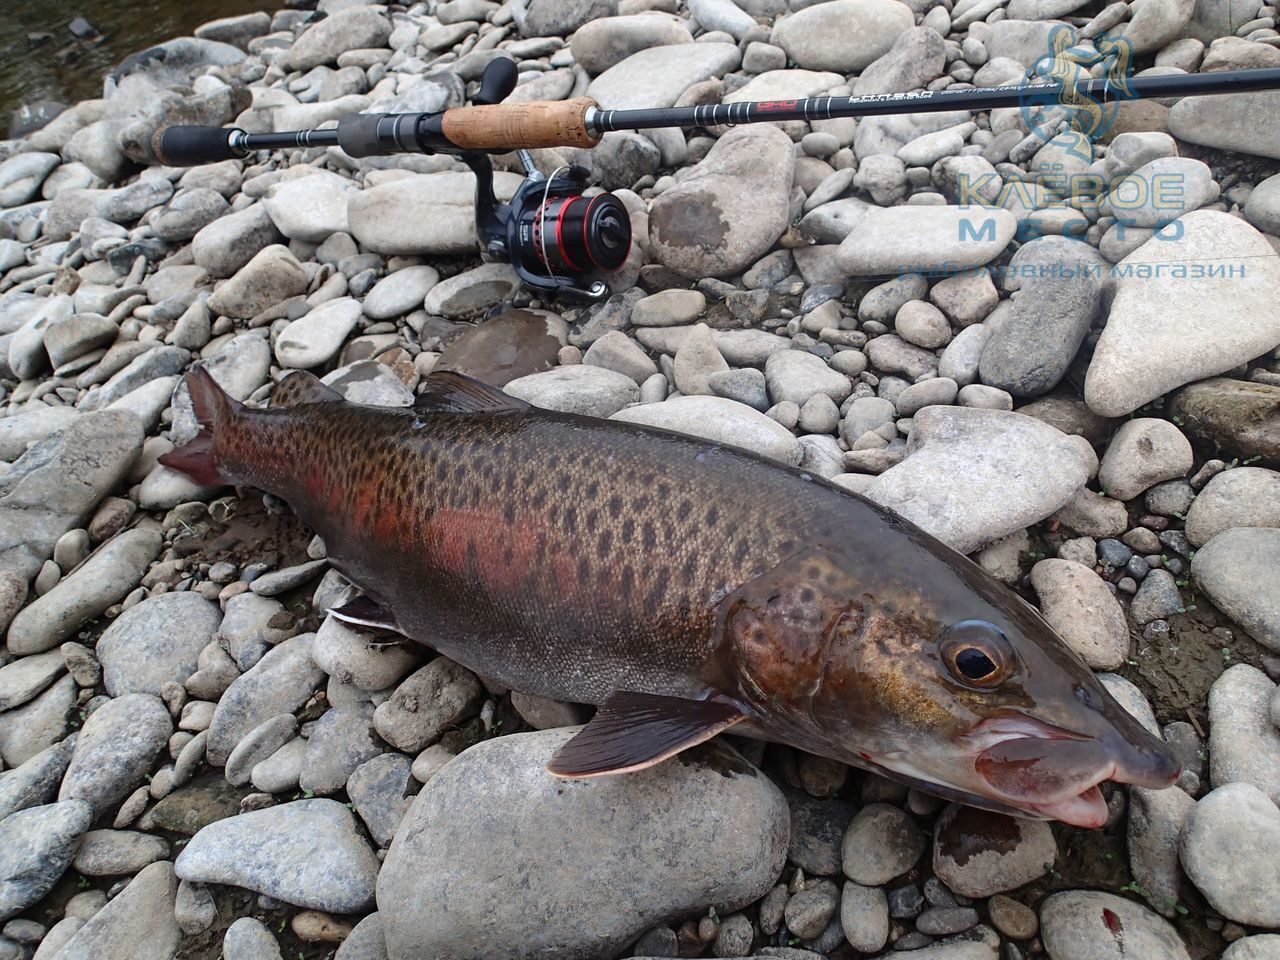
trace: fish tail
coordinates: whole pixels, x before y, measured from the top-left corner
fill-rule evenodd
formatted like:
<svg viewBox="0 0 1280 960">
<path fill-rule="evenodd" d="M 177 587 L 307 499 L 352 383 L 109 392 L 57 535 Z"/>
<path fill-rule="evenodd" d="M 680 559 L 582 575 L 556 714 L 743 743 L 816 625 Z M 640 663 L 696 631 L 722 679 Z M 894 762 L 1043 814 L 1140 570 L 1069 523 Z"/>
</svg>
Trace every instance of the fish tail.
<svg viewBox="0 0 1280 960">
<path fill-rule="evenodd" d="M 207 486 L 228 482 L 228 478 L 219 466 L 215 442 L 217 434 L 242 413 L 243 405 L 234 399 L 221 388 L 205 368 L 196 366 L 186 376 L 186 382 L 200 430 L 194 439 L 159 458 L 160 464 L 185 474 L 197 483 Z"/>
</svg>

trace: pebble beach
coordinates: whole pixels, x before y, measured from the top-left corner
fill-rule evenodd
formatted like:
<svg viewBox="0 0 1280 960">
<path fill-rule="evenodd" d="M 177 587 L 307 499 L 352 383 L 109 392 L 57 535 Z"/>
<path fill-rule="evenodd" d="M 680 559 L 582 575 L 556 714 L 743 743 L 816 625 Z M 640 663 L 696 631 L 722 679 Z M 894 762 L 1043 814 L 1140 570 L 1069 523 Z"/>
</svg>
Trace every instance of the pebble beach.
<svg viewBox="0 0 1280 960">
<path fill-rule="evenodd" d="M 1057 31 L 1068 30 L 1075 75 L 1106 77 L 1119 41 L 1137 77 L 1280 67 L 1280 13 L 1272 0 L 435 0 L 411 5 L 325 1 L 215 20 L 120 62 L 101 89 L 0 147 L 0 960 L 611 960 L 616 957 L 771 957 L 783 960 L 1280 960 L 1280 124 L 1280 92 L 1152 99 L 1111 106 L 1083 133 L 1055 102 L 994 109 L 606 134 L 597 147 L 532 150 L 541 171 L 577 163 L 626 205 L 634 243 L 600 303 L 548 298 L 479 253 L 470 170 L 451 155 L 351 158 L 335 147 L 279 150 L 182 170 L 157 163 L 149 139 L 161 124 L 209 124 L 265 133 L 331 125 L 344 114 L 437 111 L 467 104 L 493 58 L 513 58 L 520 80 L 508 102 L 593 97 L 605 110 L 1003 86 L 1042 74 Z M 252 489 L 201 485 L 157 461 L 199 431 L 183 374 L 197 364 L 247 406 L 267 406 L 281 378 L 306 369 L 353 403 L 407 407 L 432 371 L 459 370 L 541 408 L 660 427 L 744 448 L 845 488 L 913 521 L 1031 602 L 1116 699 L 1182 760 L 1176 787 L 1105 786 L 1110 818 L 1096 831 L 978 811 L 793 748 L 727 735 L 641 773 L 565 782 L 543 768 L 591 710 L 511 691 L 422 646 L 327 614 L 357 593 L 283 501 Z M 523 176 L 515 154 L 496 156 L 496 193 L 510 198 Z"/>
</svg>

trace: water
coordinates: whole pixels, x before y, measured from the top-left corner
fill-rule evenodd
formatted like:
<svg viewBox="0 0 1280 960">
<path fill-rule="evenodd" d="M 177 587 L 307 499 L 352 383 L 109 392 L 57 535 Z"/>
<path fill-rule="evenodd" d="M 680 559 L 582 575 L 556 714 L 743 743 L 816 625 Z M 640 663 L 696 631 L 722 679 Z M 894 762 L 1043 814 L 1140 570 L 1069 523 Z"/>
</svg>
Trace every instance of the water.
<svg viewBox="0 0 1280 960">
<path fill-rule="evenodd" d="M 280 0 L 222 0 L 211 3 L 189 0 L 0 0 L 0 131 L 6 130 L 12 111 L 20 104 L 40 100 L 57 100 L 68 104 L 102 95 L 102 77 L 128 55 L 168 39 L 189 34 L 199 25 L 213 19 L 281 7 Z M 78 16 L 85 18 L 100 30 L 103 37 L 77 42 L 67 26 Z M 51 38 L 33 48 L 28 35 L 51 34 Z"/>
</svg>

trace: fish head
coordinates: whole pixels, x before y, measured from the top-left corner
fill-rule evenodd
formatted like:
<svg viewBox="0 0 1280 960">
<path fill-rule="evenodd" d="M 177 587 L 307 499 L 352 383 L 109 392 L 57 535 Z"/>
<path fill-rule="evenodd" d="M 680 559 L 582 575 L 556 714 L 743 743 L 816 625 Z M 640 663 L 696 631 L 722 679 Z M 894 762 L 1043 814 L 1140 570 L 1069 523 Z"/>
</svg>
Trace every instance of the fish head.
<svg viewBox="0 0 1280 960">
<path fill-rule="evenodd" d="M 787 742 L 882 773 L 948 799 L 994 811 L 1091 827 L 1104 825 L 1109 811 L 1098 785 L 1107 780 L 1156 788 L 1171 786 L 1181 771 L 1171 750 L 1127 712 L 1031 606 L 964 557 L 920 533 L 909 564 L 898 554 L 869 565 L 829 554 L 820 563 L 811 556 L 791 567 L 789 593 L 769 584 L 764 594 L 791 597 L 791 616 L 772 626 L 758 612 L 753 622 L 756 649 L 744 645 L 750 692 L 770 691 L 759 710 L 778 719 Z M 800 596 L 819 598 L 803 617 L 794 610 Z M 771 665 L 773 677 L 754 668 L 750 658 Z"/>
</svg>

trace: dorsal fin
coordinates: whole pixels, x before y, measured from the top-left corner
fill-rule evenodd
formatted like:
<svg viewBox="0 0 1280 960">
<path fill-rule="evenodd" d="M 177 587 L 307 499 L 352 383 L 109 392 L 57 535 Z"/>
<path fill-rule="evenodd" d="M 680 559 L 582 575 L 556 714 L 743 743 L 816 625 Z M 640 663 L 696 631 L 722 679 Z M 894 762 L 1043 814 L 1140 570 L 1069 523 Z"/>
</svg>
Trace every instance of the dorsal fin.
<svg viewBox="0 0 1280 960">
<path fill-rule="evenodd" d="M 421 412 L 450 413 L 520 413 L 530 409 L 529 404 L 505 394 L 500 390 L 471 377 L 452 371 L 442 371 L 429 374 L 423 381 L 423 390 L 414 402 L 414 408 Z"/>
<path fill-rule="evenodd" d="M 287 375 L 278 382 L 271 396 L 271 407 L 289 407 L 304 404 L 340 401 L 344 399 L 339 392 L 321 382 L 319 378 L 309 372 L 298 370 Z"/>
</svg>

